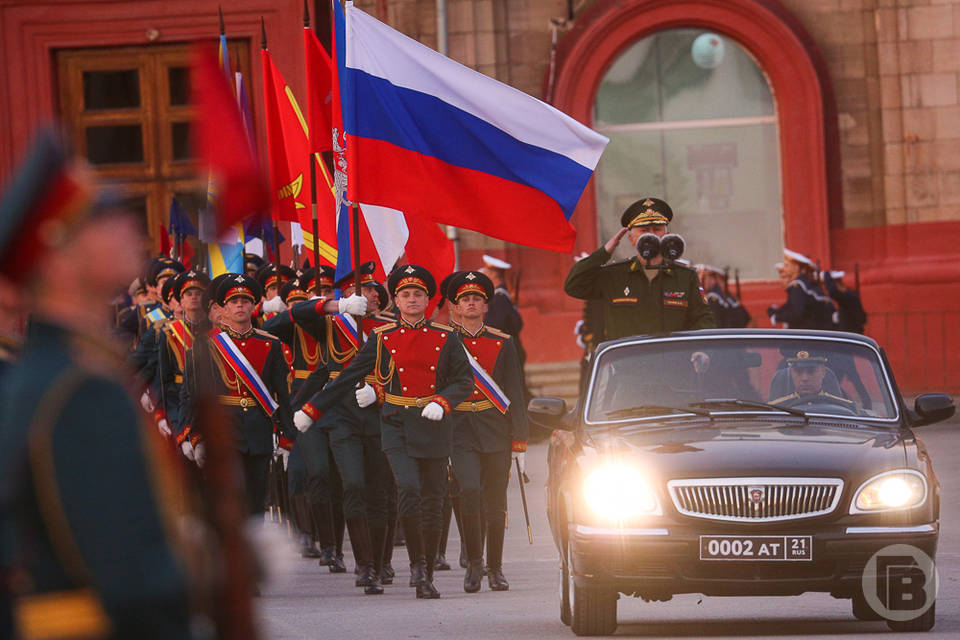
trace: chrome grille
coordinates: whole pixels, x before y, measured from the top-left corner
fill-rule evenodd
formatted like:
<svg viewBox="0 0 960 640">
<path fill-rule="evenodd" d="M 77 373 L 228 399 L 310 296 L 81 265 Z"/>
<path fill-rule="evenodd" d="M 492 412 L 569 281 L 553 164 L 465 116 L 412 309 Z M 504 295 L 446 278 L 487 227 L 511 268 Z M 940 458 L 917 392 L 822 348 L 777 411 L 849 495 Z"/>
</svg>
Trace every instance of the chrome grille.
<svg viewBox="0 0 960 640">
<path fill-rule="evenodd" d="M 673 503 L 678 512 L 689 516 L 717 520 L 743 522 L 771 522 L 811 517 L 831 513 L 836 507 L 842 494 L 843 480 L 831 478 L 713 478 L 709 479 L 685 479 L 668 481 L 668 486 Z"/>
</svg>

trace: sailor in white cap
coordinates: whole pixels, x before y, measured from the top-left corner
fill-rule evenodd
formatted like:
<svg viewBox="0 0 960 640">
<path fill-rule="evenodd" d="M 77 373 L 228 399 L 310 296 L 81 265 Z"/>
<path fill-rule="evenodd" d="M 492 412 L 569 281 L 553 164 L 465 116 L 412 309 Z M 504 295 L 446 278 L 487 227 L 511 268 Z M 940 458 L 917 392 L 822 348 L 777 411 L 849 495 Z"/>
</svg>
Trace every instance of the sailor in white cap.
<svg viewBox="0 0 960 640">
<path fill-rule="evenodd" d="M 786 282 L 787 300 L 782 306 L 771 305 L 767 311 L 773 324 L 784 323 L 790 328 L 799 329 L 834 329 L 833 317 L 834 309 L 832 300 L 824 294 L 819 284 L 814 281 L 812 276 L 816 270 L 816 264 L 808 257 L 798 252 L 784 248 L 784 264 L 781 273 L 781 280 Z"/>
<path fill-rule="evenodd" d="M 506 286 L 505 271 L 512 268 L 511 264 L 501 259 L 485 254 L 482 258 L 485 266 L 478 271 L 490 278 L 494 285 L 494 295 L 489 302 L 487 312 L 484 318 L 485 325 L 502 331 L 514 337 L 521 365 L 525 363 L 525 352 L 520 341 L 519 334 L 523 326 L 523 321 Z"/>
<path fill-rule="evenodd" d="M 837 322 L 838 330 L 863 334 L 867 317 L 858 291 L 847 287 L 844 282 L 845 272 L 835 270 L 823 272 L 823 281 L 827 292 L 836 303 L 838 315 Z"/>
<path fill-rule="evenodd" d="M 726 328 L 731 326 L 729 319 L 729 306 L 721 286 L 725 275 L 724 271 L 714 266 L 706 264 L 698 264 L 694 267 L 697 272 L 704 295 L 718 328 Z"/>
</svg>

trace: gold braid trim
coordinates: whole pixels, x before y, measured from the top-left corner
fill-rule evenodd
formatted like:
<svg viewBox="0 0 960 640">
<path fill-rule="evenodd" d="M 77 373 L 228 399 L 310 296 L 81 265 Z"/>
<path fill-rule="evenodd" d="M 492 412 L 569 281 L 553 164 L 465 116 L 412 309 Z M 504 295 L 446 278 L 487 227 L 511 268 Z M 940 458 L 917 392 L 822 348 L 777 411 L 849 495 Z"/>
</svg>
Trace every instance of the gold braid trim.
<svg viewBox="0 0 960 640">
<path fill-rule="evenodd" d="M 306 334 L 300 326 L 295 324 L 294 326 L 296 338 L 299 344 L 301 353 L 308 366 L 311 371 L 317 368 L 317 363 L 321 360 L 322 352 L 321 344 L 317 341 L 315 353 L 311 354 L 308 348 L 306 338 Z"/>
</svg>

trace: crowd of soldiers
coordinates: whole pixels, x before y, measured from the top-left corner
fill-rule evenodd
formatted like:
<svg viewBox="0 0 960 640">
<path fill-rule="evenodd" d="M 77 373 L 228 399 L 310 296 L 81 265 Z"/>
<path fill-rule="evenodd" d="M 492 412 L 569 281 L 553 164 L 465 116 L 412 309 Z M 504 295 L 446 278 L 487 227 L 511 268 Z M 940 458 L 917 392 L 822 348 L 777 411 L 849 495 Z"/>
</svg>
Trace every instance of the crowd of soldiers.
<svg viewBox="0 0 960 640">
<path fill-rule="evenodd" d="M 414 264 L 397 265 L 381 283 L 372 262 L 336 279 L 331 266 L 288 268 L 250 258 L 243 273 L 224 273 L 214 278 L 165 256 L 152 259 L 129 288 L 129 303 L 114 306 L 112 319 L 104 295 L 129 284 L 141 239 L 133 216 L 68 160 L 52 135 L 42 139 L 4 196 L 0 229 L 1 294 L 14 290 L 16 315 L 28 318 L 18 363 L 5 367 L 0 428 L 4 441 L 0 573 L 1 631 L 23 637 L 191 637 L 193 565 L 182 554 L 203 545 L 178 543 L 186 513 L 208 510 L 223 549 L 237 548 L 223 525 L 231 503 L 252 523 L 262 522 L 268 509 L 297 531 L 301 554 L 338 573 L 348 570 L 342 554 L 345 529 L 355 561 L 355 584 L 365 594 L 381 594 L 397 575 L 391 563 L 395 537 L 402 537 L 409 558 L 409 583 L 418 598 L 439 598 L 433 571 L 449 567 L 442 555 L 453 510 L 460 530 L 465 591 L 510 589 L 503 571 L 507 481 L 512 467 L 522 474 L 528 433 L 521 347 L 515 334 L 523 326 L 504 286 L 505 262 L 486 255 L 484 268 L 454 272 L 439 286 L 430 271 Z M 239 584 L 228 575 L 213 580 L 228 590 Z M 238 618 L 242 607 L 235 601 L 223 618 Z M 238 564 L 234 558 L 217 566 L 229 574 Z M 255 581 L 246 580 L 247 597 L 258 591 Z"/>
</svg>

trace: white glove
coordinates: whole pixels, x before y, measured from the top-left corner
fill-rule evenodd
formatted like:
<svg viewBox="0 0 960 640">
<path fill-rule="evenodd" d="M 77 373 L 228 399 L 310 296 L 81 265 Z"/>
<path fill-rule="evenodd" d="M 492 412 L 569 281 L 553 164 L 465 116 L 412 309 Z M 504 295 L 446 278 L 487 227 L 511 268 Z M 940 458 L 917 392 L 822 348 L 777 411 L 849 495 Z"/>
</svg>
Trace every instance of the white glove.
<svg viewBox="0 0 960 640">
<path fill-rule="evenodd" d="M 302 410 L 298 410 L 294 416 L 294 424 L 300 432 L 305 432 L 310 428 L 314 421 L 311 417 Z"/>
<path fill-rule="evenodd" d="M 278 447 L 278 452 L 282 460 L 283 468 L 286 471 L 288 464 L 288 460 L 290 453 L 290 451 L 282 447 Z"/>
<path fill-rule="evenodd" d="M 150 397 L 149 392 L 145 391 L 141 396 L 140 401 L 142 408 L 148 413 L 152 413 L 155 408 L 153 403 Z"/>
<path fill-rule="evenodd" d="M 194 448 L 195 460 L 196 464 L 201 468 L 204 466 L 206 453 L 205 452 L 205 445 L 202 441 Z"/>
<path fill-rule="evenodd" d="M 165 437 L 169 437 L 173 434 L 166 419 L 162 417 L 157 424 L 159 430 L 161 434 Z"/>
<path fill-rule="evenodd" d="M 358 406 L 364 408 L 371 405 L 377 401 L 377 394 L 374 388 L 369 383 L 365 383 L 363 387 L 357 389 L 355 393 Z"/>
<path fill-rule="evenodd" d="M 268 313 L 278 313 L 285 310 L 286 306 L 282 298 L 278 295 L 271 299 L 264 301 L 261 307 L 262 311 Z"/>
<path fill-rule="evenodd" d="M 444 416 L 444 411 L 441 405 L 435 402 L 431 402 L 423 408 L 421 415 L 425 418 L 432 421 L 440 421 Z"/>
<path fill-rule="evenodd" d="M 195 461 L 195 453 L 194 449 L 192 445 L 189 441 L 184 441 L 180 446 L 181 451 L 186 458 L 191 461 Z"/>
<path fill-rule="evenodd" d="M 525 473 L 525 452 L 517 452 L 513 451 L 512 454 L 512 459 L 519 461 L 519 466 L 521 474 Z"/>
<path fill-rule="evenodd" d="M 338 299 L 339 313 L 344 314 L 348 314 L 358 316 L 362 316 L 366 314 L 367 306 L 367 299 L 363 296 L 355 294 L 345 298 Z"/>
</svg>

